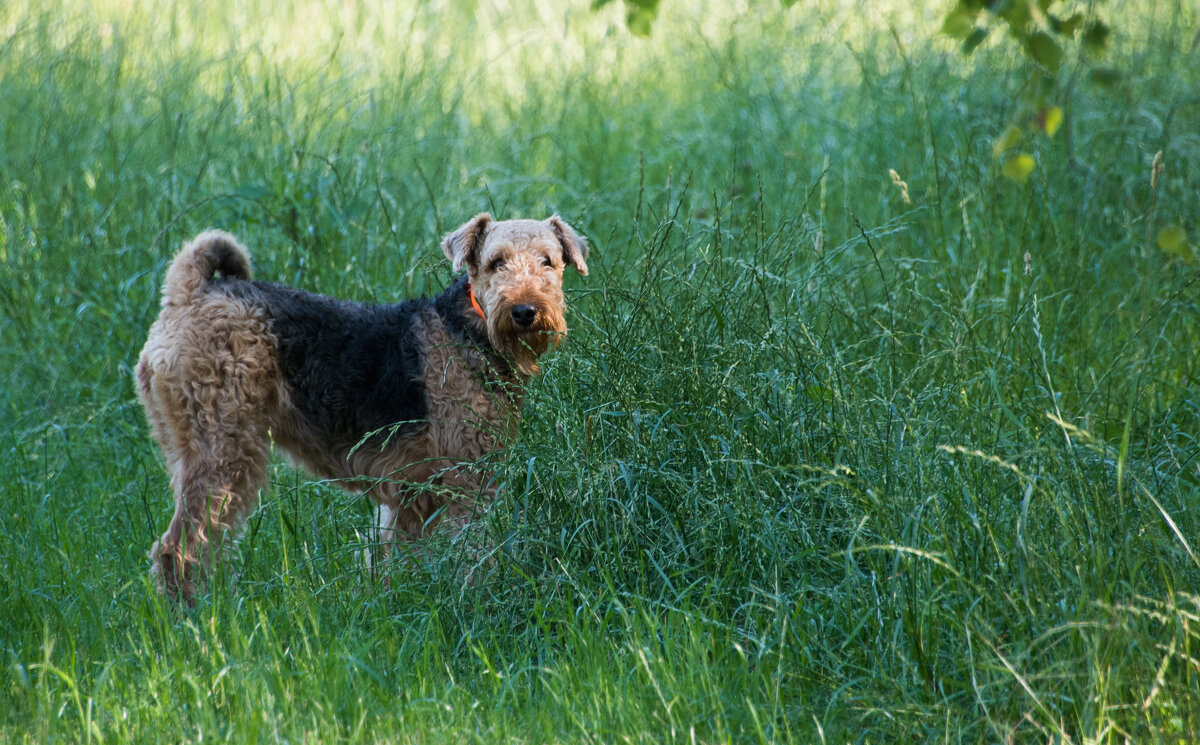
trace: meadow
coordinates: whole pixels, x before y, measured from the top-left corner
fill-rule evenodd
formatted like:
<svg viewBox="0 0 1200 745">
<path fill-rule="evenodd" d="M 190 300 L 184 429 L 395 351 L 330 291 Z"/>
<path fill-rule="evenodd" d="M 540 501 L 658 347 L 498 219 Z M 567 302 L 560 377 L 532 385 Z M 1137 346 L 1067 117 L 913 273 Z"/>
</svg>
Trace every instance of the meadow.
<svg viewBox="0 0 1200 745">
<path fill-rule="evenodd" d="M 1037 166 L 1025 184 L 1005 177 L 992 144 L 1016 120 L 1031 61 L 997 33 L 968 57 L 938 31 L 948 3 L 666 1 L 648 39 L 631 35 L 620 7 L 530 0 L 410 3 L 11 0 L 0 7 L 0 742 L 590 743 L 1195 742 L 1200 726 L 1200 265 L 1180 235 L 1200 243 L 1200 7 L 1187 0 L 1100 3 L 1113 28 L 1105 64 L 1121 73 L 1113 86 L 1091 84 L 1072 51 L 1054 93 L 1067 116 L 1057 134 L 1026 137 Z M 501 495 L 485 520 L 496 555 L 469 587 L 453 546 L 374 582 L 358 557 L 372 516 L 367 502 L 278 461 L 233 567 L 192 610 L 169 606 L 149 586 L 147 549 L 168 523 L 173 503 L 130 378 L 172 253 L 199 229 L 225 227 L 249 245 L 258 277 L 374 303 L 437 292 L 453 279 L 438 239 L 482 209 L 502 218 L 560 214 L 591 239 L 590 276 L 567 278 L 570 334 L 531 388 L 521 433 L 493 463 Z"/>
</svg>

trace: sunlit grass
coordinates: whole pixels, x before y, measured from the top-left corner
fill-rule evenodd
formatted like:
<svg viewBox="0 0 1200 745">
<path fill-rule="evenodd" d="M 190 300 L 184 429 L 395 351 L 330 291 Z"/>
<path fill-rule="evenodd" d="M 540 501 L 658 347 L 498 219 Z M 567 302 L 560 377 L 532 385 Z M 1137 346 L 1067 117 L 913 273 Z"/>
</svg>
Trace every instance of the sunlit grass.
<svg viewBox="0 0 1200 745">
<path fill-rule="evenodd" d="M 1180 2 L 1108 4 L 1121 83 L 1106 90 L 1079 80 L 1059 91 L 1068 114 L 1057 135 L 1030 141 L 1037 165 L 1024 186 L 1006 179 L 991 147 L 1015 115 L 1026 71 L 1010 43 L 992 38 L 968 60 L 935 34 L 943 9 L 932 3 L 665 3 L 649 41 L 628 34 L 620 7 L 514 1 L 491 3 L 6 3 L 0 10 L 0 736 L 9 741 L 600 742 L 1184 742 L 1200 728 L 1197 616 L 1200 539 L 1197 266 L 1156 248 L 1157 227 L 1175 224 L 1200 241 L 1200 123 L 1193 6 Z M 154 315 L 164 264 L 180 242 L 206 226 L 232 229 L 250 246 L 259 277 L 378 303 L 439 290 L 450 278 L 437 238 L 483 208 L 503 217 L 561 214 L 591 238 L 590 277 L 568 279 L 571 335 L 530 391 L 524 430 L 497 464 L 502 497 L 486 522 L 498 551 L 477 585 L 462 587 L 462 556 L 451 547 L 374 585 L 358 558 L 369 505 L 279 463 L 229 573 L 194 612 L 169 609 L 148 587 L 146 549 L 170 517 L 168 485 L 133 394 L 130 369 Z M 1152 189 L 1150 169 L 1159 150 L 1166 168 Z"/>
</svg>

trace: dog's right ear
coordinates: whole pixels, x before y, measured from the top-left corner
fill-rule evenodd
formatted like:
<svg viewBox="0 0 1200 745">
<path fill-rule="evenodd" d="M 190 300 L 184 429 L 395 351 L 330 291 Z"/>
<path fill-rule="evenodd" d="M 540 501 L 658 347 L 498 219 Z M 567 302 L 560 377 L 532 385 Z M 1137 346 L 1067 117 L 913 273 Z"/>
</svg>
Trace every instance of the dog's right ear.
<svg viewBox="0 0 1200 745">
<path fill-rule="evenodd" d="M 588 275 L 586 260 L 589 250 L 587 241 L 557 215 L 553 215 L 546 220 L 562 246 L 565 263 L 574 266 L 581 275 Z"/>
<path fill-rule="evenodd" d="M 478 256 L 487 228 L 492 221 L 490 213 L 485 212 L 477 215 L 444 238 L 442 244 L 443 251 L 452 264 L 453 271 L 458 272 L 465 265 L 473 268 L 477 266 Z"/>
</svg>

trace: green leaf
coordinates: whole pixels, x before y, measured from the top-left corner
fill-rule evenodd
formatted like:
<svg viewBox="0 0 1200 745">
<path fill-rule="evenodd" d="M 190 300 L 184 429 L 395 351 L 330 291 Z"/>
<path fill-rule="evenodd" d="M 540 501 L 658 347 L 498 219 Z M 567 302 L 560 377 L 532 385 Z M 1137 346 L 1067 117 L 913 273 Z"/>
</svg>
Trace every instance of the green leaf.
<svg viewBox="0 0 1200 745">
<path fill-rule="evenodd" d="M 1119 82 L 1121 76 L 1119 71 L 1110 67 L 1097 67 L 1090 70 L 1089 77 L 1092 82 L 1104 87 L 1110 87 Z"/>
<path fill-rule="evenodd" d="M 966 39 L 972 34 L 977 13 L 959 5 L 946 16 L 942 24 L 941 33 L 956 39 Z"/>
<path fill-rule="evenodd" d="M 1020 37 L 1024 36 L 1032 20 L 1032 15 L 1028 0 L 1006 0 L 992 7 L 992 11 L 1005 20 L 1009 25 L 1014 34 Z"/>
<path fill-rule="evenodd" d="M 781 4 L 786 8 L 790 8 L 796 4 L 797 0 L 780 0 Z"/>
<path fill-rule="evenodd" d="M 1074 37 L 1086 18 L 1082 12 L 1077 12 L 1065 19 L 1061 19 L 1051 16 L 1050 19 L 1051 28 L 1061 35 L 1068 37 Z"/>
<path fill-rule="evenodd" d="M 1157 245 L 1165 253 L 1189 263 L 1195 263 L 1196 259 L 1185 230 L 1182 226 L 1172 224 L 1162 229 L 1157 238 Z"/>
<path fill-rule="evenodd" d="M 1031 155 L 1024 153 L 1017 153 L 1007 157 L 1002 167 L 1002 174 L 1007 178 L 1021 184 L 1025 184 L 1032 173 L 1036 166 L 1036 162 Z"/>
<path fill-rule="evenodd" d="M 1038 113 L 1036 120 L 1038 127 L 1050 137 L 1054 136 L 1061 126 L 1064 120 L 1064 114 L 1062 109 L 1057 106 L 1049 106 L 1041 109 Z"/>
<path fill-rule="evenodd" d="M 1085 51 L 1094 56 L 1102 54 L 1106 49 L 1111 30 L 1107 25 L 1102 22 L 1097 20 L 1088 25 L 1083 31 L 1082 42 Z"/>
<path fill-rule="evenodd" d="M 984 40 L 988 34 L 988 29 L 984 28 L 976 28 L 970 34 L 962 43 L 962 53 L 969 56 Z"/>
<path fill-rule="evenodd" d="M 1037 31 L 1030 35 L 1026 44 L 1027 53 L 1041 66 L 1051 72 L 1056 72 L 1061 66 L 1063 55 L 1062 49 L 1051 35 L 1042 31 Z"/>
<path fill-rule="evenodd" d="M 992 150 L 994 158 L 999 158 L 1007 152 L 1015 148 L 1020 144 L 1023 137 L 1022 130 L 1014 125 L 1009 125 L 1002 134 L 993 144 Z"/>
<path fill-rule="evenodd" d="M 826 386 L 812 385 L 805 388 L 806 395 L 814 402 L 820 404 L 826 404 L 834 401 L 834 394 L 832 389 Z"/>
<path fill-rule="evenodd" d="M 627 9 L 626 21 L 628 28 L 634 35 L 645 38 L 651 35 L 653 23 L 657 13 L 656 8 L 652 7 L 639 7 L 628 4 Z"/>
</svg>

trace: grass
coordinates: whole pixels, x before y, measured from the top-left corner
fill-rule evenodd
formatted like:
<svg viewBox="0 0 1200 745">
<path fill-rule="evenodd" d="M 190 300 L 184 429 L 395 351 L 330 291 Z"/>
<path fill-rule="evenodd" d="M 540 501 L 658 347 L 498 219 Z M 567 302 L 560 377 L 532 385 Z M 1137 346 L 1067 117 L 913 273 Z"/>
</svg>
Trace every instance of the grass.
<svg viewBox="0 0 1200 745">
<path fill-rule="evenodd" d="M 1200 345 L 1198 265 L 1157 249 L 1157 231 L 1176 224 L 1200 241 L 1200 74 L 1192 3 L 1162 0 L 1109 4 L 1118 86 L 1073 85 L 1064 131 L 1030 143 L 1040 165 L 1025 186 L 1002 178 L 990 144 L 1015 114 L 1025 67 L 1006 43 L 991 41 L 966 60 L 935 34 L 943 7 L 820 2 L 806 6 L 667 3 L 649 41 L 629 36 L 617 7 L 548 4 L 243 3 L 231 9 L 182 0 L 160 6 L 16 0 L 0 8 L 0 737 L 11 742 L 1188 742 L 1200 731 Z M 591 277 L 568 280 L 572 336 L 531 389 L 523 431 L 496 466 L 503 489 L 486 523 L 502 550 L 477 586 L 462 588 L 453 550 L 373 585 L 358 560 L 369 505 L 279 463 L 229 578 L 192 612 L 172 611 L 148 588 L 146 550 L 170 518 L 169 487 L 133 393 L 130 370 L 153 316 L 165 263 L 184 239 L 210 225 L 234 230 L 251 248 L 259 275 L 330 294 L 381 302 L 439 290 L 451 279 L 437 237 L 482 208 L 502 217 L 562 214 L 592 239 Z M 1166 171 L 1152 191 L 1151 160 L 1161 150 Z M 908 183 L 908 204 L 888 169 Z"/>
</svg>

